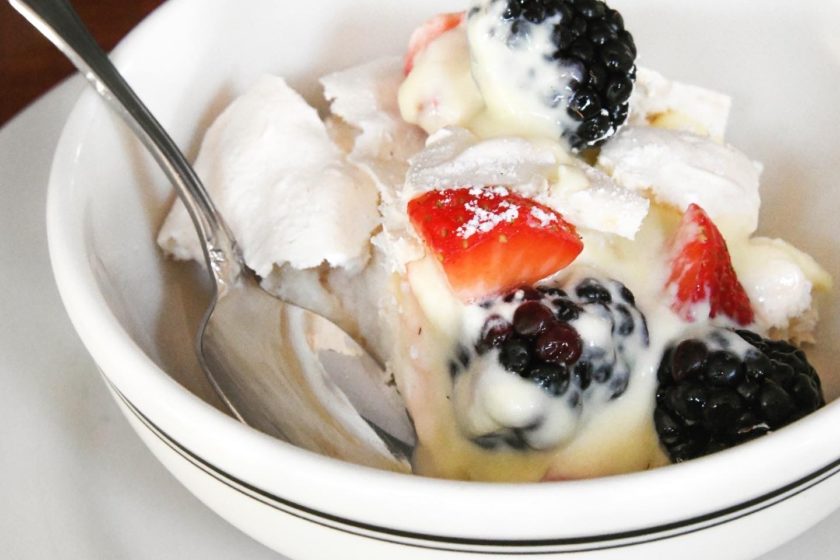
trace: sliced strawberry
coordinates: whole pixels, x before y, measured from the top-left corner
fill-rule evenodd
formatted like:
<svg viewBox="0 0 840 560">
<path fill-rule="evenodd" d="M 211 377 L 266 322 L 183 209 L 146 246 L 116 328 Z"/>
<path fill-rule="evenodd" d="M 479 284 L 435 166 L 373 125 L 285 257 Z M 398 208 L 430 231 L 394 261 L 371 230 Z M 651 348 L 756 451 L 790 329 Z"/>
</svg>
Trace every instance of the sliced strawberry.
<svg viewBox="0 0 840 560">
<path fill-rule="evenodd" d="M 444 33 L 460 25 L 464 18 L 465 12 L 455 12 L 439 14 L 431 18 L 413 32 L 410 38 L 408 49 L 405 59 L 404 68 L 404 74 L 408 75 L 413 68 L 415 58 L 421 52 L 433 41 Z"/>
<path fill-rule="evenodd" d="M 753 322 L 754 314 L 750 301 L 733 268 L 726 243 L 720 232 L 704 210 L 696 204 L 691 204 L 684 214 L 673 240 L 673 256 L 670 275 L 666 283 L 666 291 L 675 293 L 675 298 L 670 307 L 684 319 L 692 321 L 697 319 L 698 304 L 707 304 L 709 317 L 724 315 L 741 325 L 747 325 Z"/>
<path fill-rule="evenodd" d="M 518 286 L 533 283 L 554 273 L 571 263 L 582 250 L 583 245 L 574 227 L 553 210 L 530 199 L 511 193 L 503 187 L 467 188 L 430 191 L 410 201 L 408 205 L 408 214 L 415 229 L 442 264 L 450 285 L 460 299 L 471 301 L 509 290 Z"/>
</svg>

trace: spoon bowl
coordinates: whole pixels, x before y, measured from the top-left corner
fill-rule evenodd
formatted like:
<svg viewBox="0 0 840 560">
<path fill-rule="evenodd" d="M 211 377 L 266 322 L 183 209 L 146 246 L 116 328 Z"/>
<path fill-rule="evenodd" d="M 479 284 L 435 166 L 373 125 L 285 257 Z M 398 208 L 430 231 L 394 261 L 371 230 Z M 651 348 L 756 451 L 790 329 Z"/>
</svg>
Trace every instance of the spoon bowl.
<svg viewBox="0 0 840 560">
<path fill-rule="evenodd" d="M 10 0 L 11 5 L 63 52 L 137 135 L 172 183 L 195 225 L 214 286 L 214 296 L 197 336 L 198 358 L 210 381 L 235 416 L 248 425 L 305 449 L 354 463 L 401 472 L 411 471 L 409 459 L 416 442 L 412 423 L 386 371 L 344 331 L 320 315 L 272 297 L 259 287 L 258 280 L 246 267 L 234 238 L 182 152 L 114 67 L 66 0 Z"/>
<path fill-rule="evenodd" d="M 302 447 L 359 464 L 400 471 L 408 470 L 414 439 L 414 432 L 399 396 L 389 388 L 384 370 L 364 349 L 336 325 L 322 316 L 279 300 L 263 290 L 252 273 L 246 271 L 240 275 L 239 281 L 228 287 L 222 297 L 217 297 L 207 314 L 199 338 L 199 359 L 218 393 L 236 416 L 253 427 Z"/>
</svg>

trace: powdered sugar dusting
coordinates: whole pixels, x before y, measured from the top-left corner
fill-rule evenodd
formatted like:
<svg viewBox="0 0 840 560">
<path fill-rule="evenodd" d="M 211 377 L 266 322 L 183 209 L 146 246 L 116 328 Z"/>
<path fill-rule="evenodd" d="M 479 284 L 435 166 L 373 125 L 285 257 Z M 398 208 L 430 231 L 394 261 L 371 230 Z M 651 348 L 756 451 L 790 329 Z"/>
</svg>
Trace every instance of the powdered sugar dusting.
<svg viewBox="0 0 840 560">
<path fill-rule="evenodd" d="M 501 197 L 507 196 L 510 194 L 509 190 L 503 186 L 487 186 L 489 187 L 474 186 L 468 192 L 473 196 L 486 196 L 486 198 L 495 198 L 491 195 L 503 196 Z"/>
<path fill-rule="evenodd" d="M 477 200 L 472 200 L 466 203 L 464 207 L 471 215 L 470 219 L 456 229 L 457 236 L 465 240 L 478 233 L 486 233 L 491 231 L 498 225 L 505 222 L 509 223 L 515 221 L 519 216 L 519 206 L 508 201 L 501 201 L 496 210 L 489 210 L 479 205 L 479 199 L 494 199 L 498 196 L 504 197 L 510 193 L 503 187 L 496 187 L 486 188 L 474 187 L 469 190 L 471 195 L 477 197 Z"/>
<path fill-rule="evenodd" d="M 548 212 L 536 206 L 531 208 L 530 215 L 539 221 L 541 227 L 546 227 L 552 223 L 557 222 L 557 215 Z"/>
</svg>

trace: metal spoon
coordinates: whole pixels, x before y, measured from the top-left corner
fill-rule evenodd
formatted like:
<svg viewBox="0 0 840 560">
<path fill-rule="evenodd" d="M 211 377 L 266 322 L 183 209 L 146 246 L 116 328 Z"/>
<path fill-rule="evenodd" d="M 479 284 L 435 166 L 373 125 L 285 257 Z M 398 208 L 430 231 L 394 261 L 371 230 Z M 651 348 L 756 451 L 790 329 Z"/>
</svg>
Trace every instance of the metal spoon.
<svg viewBox="0 0 840 560">
<path fill-rule="evenodd" d="M 236 242 L 186 158 L 111 63 L 66 0 L 9 0 L 12 6 L 64 53 L 135 133 L 169 178 L 190 214 L 202 243 L 207 266 L 215 284 L 214 297 L 197 337 L 199 360 L 219 395 L 241 421 L 268 434 L 310 450 L 352 462 L 404 472 L 410 470 L 409 458 L 416 442 L 413 426 L 400 398 L 382 367 L 344 331 L 321 316 L 273 297 L 260 288 L 254 274 L 245 267 Z"/>
</svg>

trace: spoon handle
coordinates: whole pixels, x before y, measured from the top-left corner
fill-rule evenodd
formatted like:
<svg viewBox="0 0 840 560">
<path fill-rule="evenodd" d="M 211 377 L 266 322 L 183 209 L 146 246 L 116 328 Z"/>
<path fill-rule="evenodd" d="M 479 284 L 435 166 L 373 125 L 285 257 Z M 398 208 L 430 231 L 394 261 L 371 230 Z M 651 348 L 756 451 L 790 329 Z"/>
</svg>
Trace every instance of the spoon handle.
<svg viewBox="0 0 840 560">
<path fill-rule="evenodd" d="M 168 177 L 186 207 L 199 234 L 207 264 L 216 281 L 217 289 L 222 290 L 236 281 L 243 267 L 238 247 L 199 179 L 175 143 L 126 82 L 96 42 L 71 5 L 67 0 L 9 0 L 10 4 L 61 51 L 93 85 L 96 90 L 135 132 Z"/>
</svg>

